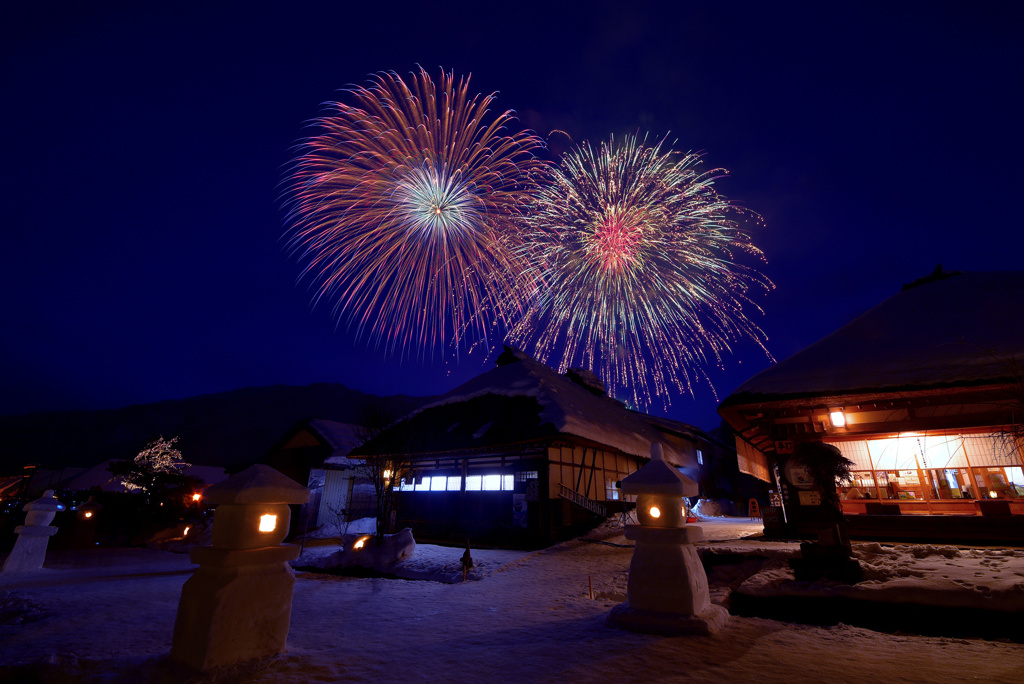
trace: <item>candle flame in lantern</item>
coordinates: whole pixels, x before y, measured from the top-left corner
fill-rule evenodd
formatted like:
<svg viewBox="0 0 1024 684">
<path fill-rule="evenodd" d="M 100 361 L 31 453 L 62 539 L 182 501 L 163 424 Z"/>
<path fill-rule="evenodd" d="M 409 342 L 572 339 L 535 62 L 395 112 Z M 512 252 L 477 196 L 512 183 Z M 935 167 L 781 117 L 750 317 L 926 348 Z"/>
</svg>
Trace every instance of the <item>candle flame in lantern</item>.
<svg viewBox="0 0 1024 684">
<path fill-rule="evenodd" d="M 358 539 L 353 546 L 353 550 L 357 550 L 363 548 L 368 537 L 363 537 Z"/>
<path fill-rule="evenodd" d="M 652 518 L 659 518 L 661 514 L 660 510 L 657 506 L 652 506 L 650 509 L 650 514 Z"/>
<path fill-rule="evenodd" d="M 259 532 L 270 532 L 275 530 L 277 515 L 267 514 L 260 517 Z"/>
</svg>

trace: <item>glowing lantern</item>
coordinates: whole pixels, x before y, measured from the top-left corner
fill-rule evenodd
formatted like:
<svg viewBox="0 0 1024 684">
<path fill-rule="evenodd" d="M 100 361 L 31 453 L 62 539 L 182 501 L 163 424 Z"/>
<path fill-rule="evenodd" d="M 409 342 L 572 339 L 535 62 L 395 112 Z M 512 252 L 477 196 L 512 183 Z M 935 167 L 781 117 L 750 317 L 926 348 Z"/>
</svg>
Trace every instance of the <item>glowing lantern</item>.
<svg viewBox="0 0 1024 684">
<path fill-rule="evenodd" d="M 358 550 L 364 548 L 366 541 L 368 541 L 370 537 L 369 536 L 365 536 L 359 538 L 353 545 L 353 550 Z"/>
<path fill-rule="evenodd" d="M 651 445 L 651 461 L 621 481 L 623 494 L 637 495 L 637 516 L 639 524 L 626 526 L 625 538 L 635 541 L 627 585 L 627 601 L 614 608 L 608 618 L 610 623 L 631 630 L 664 634 L 712 633 L 723 627 L 728 619 L 728 613 L 723 607 L 711 605 L 706 575 L 694 545 L 703 538 L 702 527 L 686 525 L 686 507 L 681 498 L 698 494 L 698 485 L 664 460 L 662 445 L 655 443 Z"/>
<path fill-rule="evenodd" d="M 200 502 L 202 498 L 202 494 L 200 493 L 194 493 L 191 498 L 193 502 L 198 503 Z"/>
<path fill-rule="evenodd" d="M 88 520 L 92 519 L 103 506 L 95 501 L 95 496 L 90 496 L 87 502 L 78 507 L 79 519 Z"/>
<path fill-rule="evenodd" d="M 831 422 L 834 427 L 844 427 L 846 424 L 846 420 L 844 412 L 840 409 L 830 411 L 830 416 Z"/>
<path fill-rule="evenodd" d="M 216 505 L 210 546 L 195 546 L 190 551 L 191 560 L 200 566 L 183 587 L 174 629 L 171 657 L 196 669 L 203 670 L 276 654 L 284 649 L 290 621 L 294 574 L 288 563 L 299 556 L 298 546 L 280 544 L 289 531 L 290 513 L 289 504 L 308 503 L 310 493 L 308 489 L 268 466 L 255 465 L 207 489 L 203 495 L 206 503 Z"/>
</svg>

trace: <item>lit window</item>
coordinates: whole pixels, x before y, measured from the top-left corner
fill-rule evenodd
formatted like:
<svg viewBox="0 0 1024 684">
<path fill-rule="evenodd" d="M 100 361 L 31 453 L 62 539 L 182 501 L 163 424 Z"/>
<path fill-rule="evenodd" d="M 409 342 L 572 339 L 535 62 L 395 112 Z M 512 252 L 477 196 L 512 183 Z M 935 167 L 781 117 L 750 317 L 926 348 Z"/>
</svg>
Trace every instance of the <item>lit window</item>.
<svg viewBox="0 0 1024 684">
<path fill-rule="evenodd" d="M 447 491 L 461 491 L 461 476 L 449 476 L 447 482 Z"/>
<path fill-rule="evenodd" d="M 483 476 L 483 491 L 500 491 L 501 487 L 501 475 L 495 474 L 491 475 L 487 475 Z"/>
<path fill-rule="evenodd" d="M 534 479 L 538 479 L 538 471 L 521 471 L 516 474 L 516 480 L 520 482 L 524 482 L 528 480 Z"/>
<path fill-rule="evenodd" d="M 415 488 L 414 478 L 402 478 L 399 489 L 401 491 L 413 491 Z"/>
<path fill-rule="evenodd" d="M 466 476 L 466 491 L 480 491 L 482 488 L 482 476 L 478 475 Z"/>
<path fill-rule="evenodd" d="M 702 452 L 699 448 L 696 452 L 697 461 L 699 465 L 703 465 L 704 463 Z"/>
<path fill-rule="evenodd" d="M 275 531 L 277 516 L 272 514 L 266 514 L 261 516 L 259 526 L 259 532 L 270 532 Z"/>
<path fill-rule="evenodd" d="M 514 476 L 510 474 L 508 475 L 502 475 L 502 489 L 505 491 L 514 491 Z"/>
<path fill-rule="evenodd" d="M 415 490 L 418 491 L 429 491 L 431 487 L 431 477 L 423 477 L 416 483 Z"/>
</svg>

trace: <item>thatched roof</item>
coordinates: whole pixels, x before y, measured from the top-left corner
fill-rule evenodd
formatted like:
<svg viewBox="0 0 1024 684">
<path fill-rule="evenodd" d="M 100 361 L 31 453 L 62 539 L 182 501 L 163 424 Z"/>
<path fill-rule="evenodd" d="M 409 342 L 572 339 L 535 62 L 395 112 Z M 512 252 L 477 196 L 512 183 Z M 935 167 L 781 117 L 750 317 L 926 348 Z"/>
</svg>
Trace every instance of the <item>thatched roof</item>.
<svg viewBox="0 0 1024 684">
<path fill-rule="evenodd" d="M 662 442 L 667 462 L 680 467 L 695 466 L 690 455 L 669 443 L 644 415 L 630 411 L 614 399 L 596 394 L 591 386 L 584 386 L 554 371 L 521 351 L 506 347 L 495 368 L 454 389 L 434 402 L 413 413 L 394 429 L 403 429 L 411 453 L 429 453 L 475 449 L 493 449 L 550 440 L 561 435 L 574 436 L 592 444 L 605 446 L 635 456 L 648 457 L 652 442 Z M 372 441 L 365 449 L 373 450 Z"/>
<path fill-rule="evenodd" d="M 821 340 L 749 379 L 722 403 L 723 407 L 807 396 L 884 393 L 946 387 L 997 384 L 1019 377 L 1024 366 L 1024 272 L 947 273 L 937 269 L 936 274 L 907 285 L 903 290 Z"/>
</svg>

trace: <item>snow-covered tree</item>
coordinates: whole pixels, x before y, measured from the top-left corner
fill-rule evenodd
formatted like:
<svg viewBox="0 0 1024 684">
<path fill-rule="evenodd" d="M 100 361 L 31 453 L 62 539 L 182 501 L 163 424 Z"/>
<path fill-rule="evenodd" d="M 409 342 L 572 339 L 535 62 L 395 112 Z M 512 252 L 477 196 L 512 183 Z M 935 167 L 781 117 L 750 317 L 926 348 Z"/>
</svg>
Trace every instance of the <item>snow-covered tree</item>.
<svg viewBox="0 0 1024 684">
<path fill-rule="evenodd" d="M 178 436 L 168 440 L 161 437 L 151 442 L 131 460 L 112 462 L 109 469 L 120 481 L 127 490 L 142 492 L 151 503 L 169 490 L 180 488 L 189 483 L 189 479 L 182 470 L 192 464 L 183 460 L 181 452 L 174 445 L 178 440 Z"/>
</svg>

